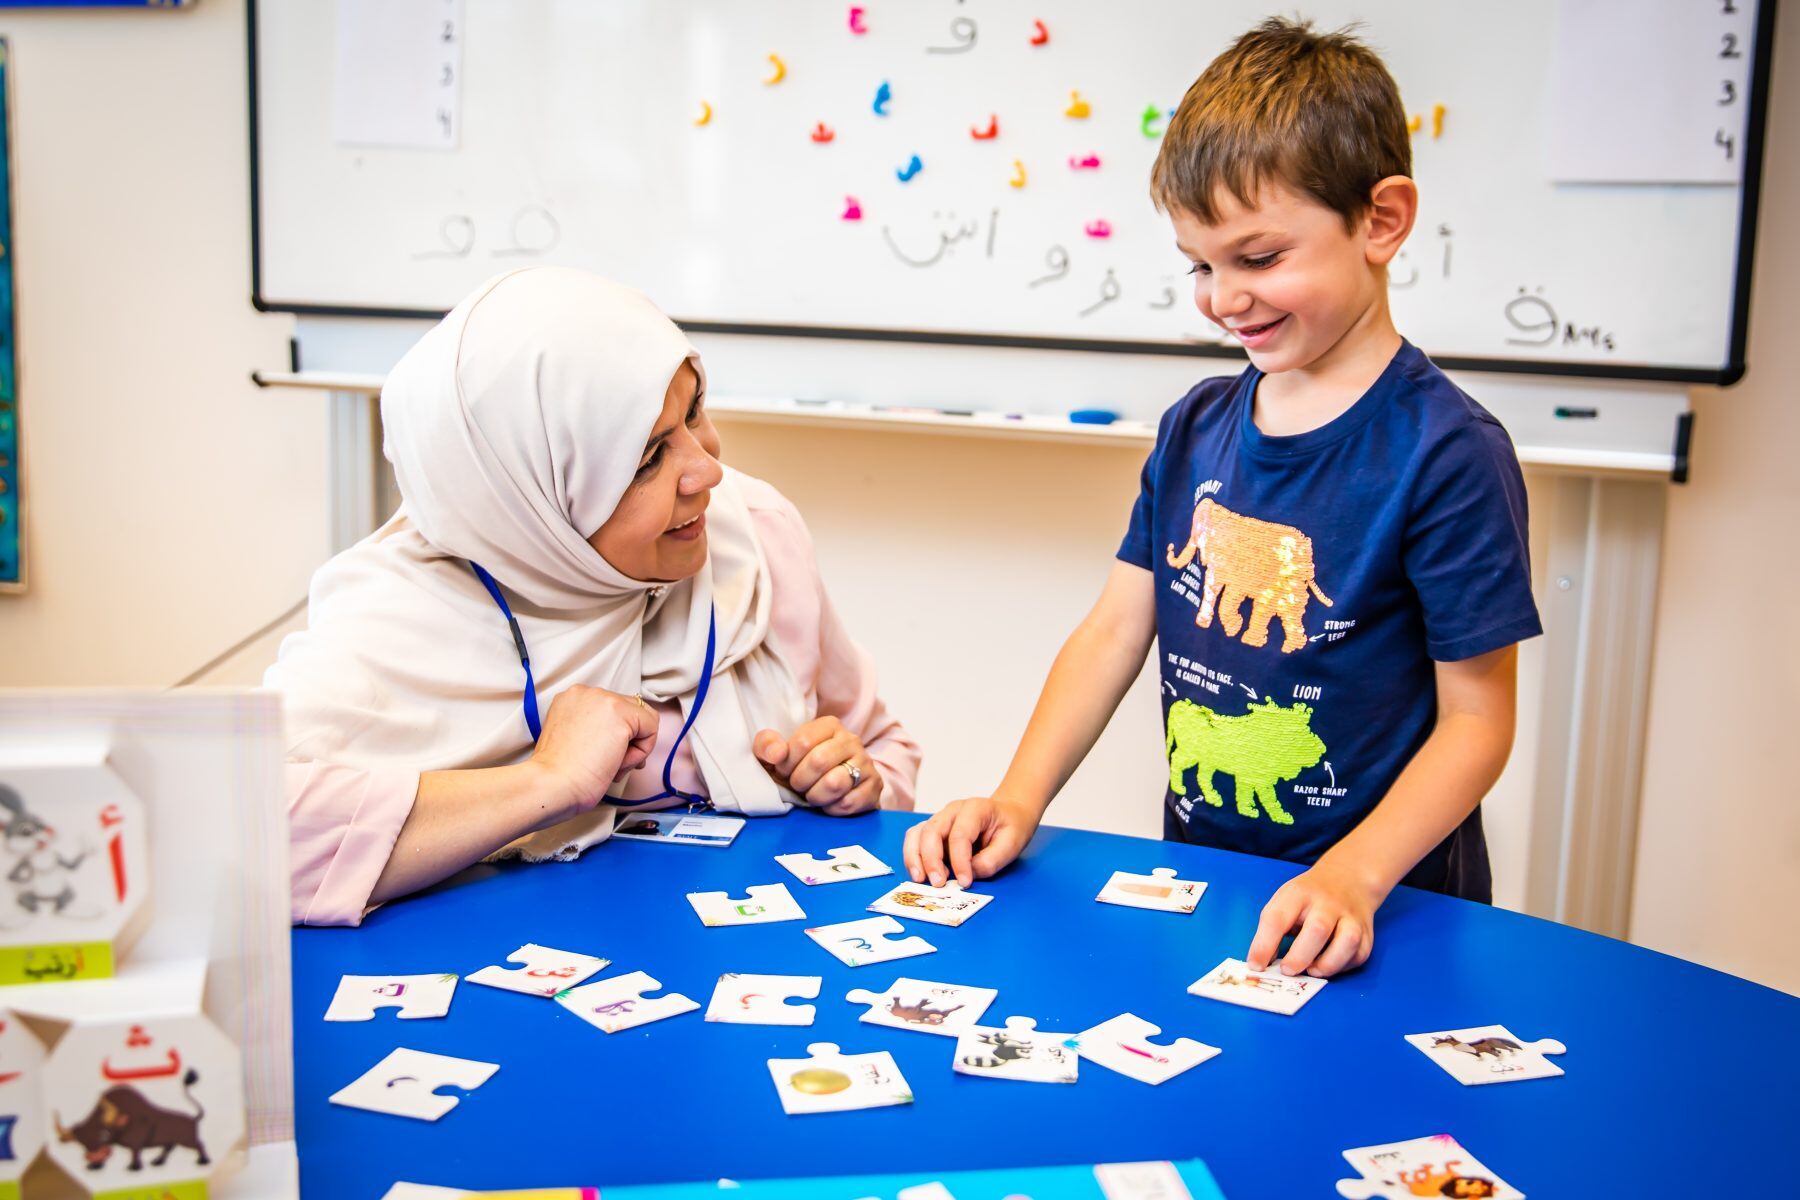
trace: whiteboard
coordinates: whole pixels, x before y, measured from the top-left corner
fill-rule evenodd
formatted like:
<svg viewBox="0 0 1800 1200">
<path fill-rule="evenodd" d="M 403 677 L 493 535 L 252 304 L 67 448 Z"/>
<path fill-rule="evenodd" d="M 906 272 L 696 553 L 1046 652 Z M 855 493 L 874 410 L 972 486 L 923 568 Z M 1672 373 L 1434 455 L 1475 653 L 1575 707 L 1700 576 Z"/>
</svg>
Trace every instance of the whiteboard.
<svg viewBox="0 0 1800 1200">
<path fill-rule="evenodd" d="M 1185 262 L 1146 191 L 1162 121 L 1209 58 L 1273 8 L 1246 0 L 1183 4 L 1144 0 L 923 0 L 865 6 L 853 30 L 850 5 L 822 0 L 251 0 L 254 302 L 263 310 L 374 316 L 439 314 L 493 272 L 534 261 L 582 265 L 642 288 L 678 321 L 702 330 L 1239 356 L 1194 308 Z M 1420 219 L 1389 280 L 1396 325 L 1445 367 L 1726 384 L 1741 376 L 1772 11 L 1747 0 L 1630 0 L 1651 33 L 1596 39 L 1593 9 L 1624 0 L 1311 0 L 1301 10 L 1327 29 L 1355 21 L 1388 62 L 1420 127 L 1413 137 Z M 371 57 L 366 22 L 345 5 L 408 4 L 454 52 L 418 87 L 393 89 L 394 106 L 432 105 L 427 83 L 442 83 L 436 146 L 355 144 L 345 139 L 341 53 Z M 1681 129 L 1719 130 L 1718 150 L 1736 164 L 1709 182 L 1557 182 L 1554 162 L 1615 137 L 1648 146 L 1673 137 L 1670 94 L 1683 96 Z M 1571 78 L 1552 79 L 1558 63 L 1597 62 L 1646 88 L 1645 128 L 1613 131 L 1635 108 L 1611 104 L 1602 129 L 1567 109 Z M 1656 10 L 1680 11 L 1679 37 L 1654 34 Z M 375 47 L 397 64 L 434 56 Z"/>
</svg>

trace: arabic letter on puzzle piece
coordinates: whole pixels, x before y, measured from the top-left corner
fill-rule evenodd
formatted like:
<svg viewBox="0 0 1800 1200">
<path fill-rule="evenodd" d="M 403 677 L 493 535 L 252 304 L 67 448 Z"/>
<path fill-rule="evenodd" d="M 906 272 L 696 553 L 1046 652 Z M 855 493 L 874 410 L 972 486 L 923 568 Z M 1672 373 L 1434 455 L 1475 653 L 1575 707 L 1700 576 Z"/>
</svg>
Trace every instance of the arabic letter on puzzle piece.
<svg viewBox="0 0 1800 1200">
<path fill-rule="evenodd" d="M 1079 1042 L 1077 1035 L 1037 1031 L 1035 1019 L 1015 1016 L 1007 1019 L 1005 1027 L 973 1026 L 959 1034 L 952 1068 L 958 1073 L 986 1077 L 1050 1083 L 1073 1083 L 1077 1081 Z"/>
<path fill-rule="evenodd" d="M 527 943 L 508 956 L 507 962 L 522 964 L 514 970 L 493 964 L 467 975 L 467 982 L 549 998 L 589 978 L 610 965 L 608 959 Z"/>
<path fill-rule="evenodd" d="M 1127 1012 L 1079 1034 L 1079 1052 L 1083 1058 L 1145 1083 L 1157 1085 L 1220 1054 L 1220 1049 L 1185 1037 L 1164 1045 L 1149 1040 L 1162 1034 L 1160 1028 Z"/>
<path fill-rule="evenodd" d="M 661 989 L 661 983 L 644 972 L 639 971 L 574 988 L 555 996 L 556 1002 L 593 1026 L 609 1034 L 697 1010 L 700 1006 L 685 995 L 673 992 L 655 998 L 643 994 Z"/>
<path fill-rule="evenodd" d="M 934 952 L 937 948 L 920 937 L 891 938 L 887 935 L 904 932 L 900 922 L 886 915 L 806 929 L 805 933 L 822 947 L 847 965 L 854 967 Z"/>
<path fill-rule="evenodd" d="M 1206 888 L 1206 883 L 1176 879 L 1174 868 L 1155 868 L 1150 875 L 1139 875 L 1121 871 L 1113 874 L 1096 898 L 1099 902 L 1139 908 L 1181 913 L 1192 913 Z"/>
<path fill-rule="evenodd" d="M 455 974 L 374 976 L 344 975 L 324 1016 L 325 1021 L 365 1021 L 373 1019 L 377 1009 L 393 1009 L 400 1019 L 437 1018 L 447 1016 L 458 978 Z"/>
<path fill-rule="evenodd" d="M 1564 1072 L 1561 1067 L 1547 1060 L 1546 1055 L 1566 1053 L 1566 1046 L 1552 1038 L 1523 1043 L 1504 1026 L 1491 1025 L 1436 1033 L 1406 1035 L 1406 1040 L 1444 1070 L 1466 1086 L 1561 1076 Z"/>
<path fill-rule="evenodd" d="M 1192 984 L 1188 990 L 1191 994 L 1285 1015 L 1293 1015 L 1326 985 L 1326 980 L 1304 975 L 1285 976 L 1276 968 L 1261 972 L 1252 972 L 1242 960 L 1227 959 L 1206 976 Z"/>
<path fill-rule="evenodd" d="M 439 1094 L 439 1088 L 453 1087 L 466 1092 L 480 1087 L 500 1068 L 495 1064 L 398 1047 L 373 1067 L 329 1098 L 331 1103 L 420 1120 L 436 1121 L 461 1103 L 459 1096 Z"/>
<path fill-rule="evenodd" d="M 724 892 L 689 893 L 687 898 L 704 925 L 708 927 L 778 922 L 806 919 L 804 913 L 784 884 L 751 885 L 744 900 L 734 899 Z"/>
<path fill-rule="evenodd" d="M 705 1015 L 707 1022 L 792 1026 L 813 1025 L 816 1011 L 814 1005 L 796 1005 L 783 1002 L 789 998 L 817 998 L 822 982 L 821 977 L 781 975 L 728 973 L 720 975 Z"/>
<path fill-rule="evenodd" d="M 863 1022 L 954 1037 L 977 1023 L 997 996 L 997 990 L 962 985 L 938 983 L 901 977 L 886 991 L 878 994 L 862 989 L 851 990 L 846 997 L 847 1001 L 870 1006 L 860 1018 Z"/>
<path fill-rule="evenodd" d="M 870 904 L 867 910 L 887 915 L 957 927 L 993 900 L 991 895 L 967 892 L 953 880 L 942 887 L 933 887 L 924 884 L 902 883 Z"/>
<path fill-rule="evenodd" d="M 831 849 L 829 858 L 819 859 L 810 854 L 785 854 L 775 856 L 775 860 L 809 887 L 892 874 L 891 868 L 859 845 Z"/>
<path fill-rule="evenodd" d="M 1524 1194 L 1504 1182 L 1446 1133 L 1429 1137 L 1344 1151 L 1345 1158 L 1363 1177 L 1337 1181 L 1338 1194 L 1348 1200 L 1409 1200 L 1421 1196 L 1487 1197 L 1496 1200 L 1525 1200 Z"/>
<path fill-rule="evenodd" d="M 888 1051 L 844 1055 L 834 1043 L 815 1043 L 808 1046 L 809 1058 L 768 1060 L 768 1065 L 785 1113 L 793 1115 L 911 1104 L 914 1095 Z"/>
</svg>

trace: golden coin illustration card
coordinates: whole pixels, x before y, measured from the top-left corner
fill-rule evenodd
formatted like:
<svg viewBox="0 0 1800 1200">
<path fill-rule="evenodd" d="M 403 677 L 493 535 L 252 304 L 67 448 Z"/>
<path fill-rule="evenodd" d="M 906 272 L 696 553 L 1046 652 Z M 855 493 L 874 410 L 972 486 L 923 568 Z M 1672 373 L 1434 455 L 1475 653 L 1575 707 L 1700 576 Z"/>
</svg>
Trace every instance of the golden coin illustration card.
<svg viewBox="0 0 1800 1200">
<path fill-rule="evenodd" d="M 840 1111 L 908 1104 L 913 1102 L 912 1091 L 889 1052 L 842 1054 L 835 1043 L 815 1043 L 808 1046 L 809 1058 L 768 1060 L 768 1065 L 784 1111 L 790 1115 Z"/>
</svg>

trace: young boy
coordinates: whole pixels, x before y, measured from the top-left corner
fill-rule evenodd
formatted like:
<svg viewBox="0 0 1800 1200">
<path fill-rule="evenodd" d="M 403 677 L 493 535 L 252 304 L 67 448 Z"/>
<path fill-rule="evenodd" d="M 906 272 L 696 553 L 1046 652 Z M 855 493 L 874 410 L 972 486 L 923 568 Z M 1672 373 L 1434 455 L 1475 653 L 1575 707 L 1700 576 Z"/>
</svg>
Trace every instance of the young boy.
<svg viewBox="0 0 1800 1200">
<path fill-rule="evenodd" d="M 1272 856 L 1310 865 L 1269 899 L 1245 959 L 1264 970 L 1292 932 L 1282 971 L 1325 977 L 1365 962 L 1373 945 L 1373 914 L 1398 882 L 1488 902 L 1492 891 L 1478 802 L 1500 774 L 1513 742 L 1517 642 L 1542 632 L 1529 583 L 1524 484 L 1504 429 L 1394 329 L 1385 271 L 1411 230 L 1417 207 L 1407 124 L 1395 84 L 1379 58 L 1356 39 L 1273 18 L 1239 39 L 1191 87 L 1169 126 L 1152 175 L 1152 194 L 1193 266 L 1199 311 L 1237 336 L 1252 363 L 1239 377 L 1203 381 L 1163 416 L 1128 529 L 1099 601 L 1061 649 L 1010 768 L 993 795 L 954 802 L 909 833 L 904 856 L 914 880 L 971 882 L 999 871 L 1025 847 L 1049 803 L 1091 747 L 1157 639 L 1170 773 L 1164 837 Z"/>
</svg>

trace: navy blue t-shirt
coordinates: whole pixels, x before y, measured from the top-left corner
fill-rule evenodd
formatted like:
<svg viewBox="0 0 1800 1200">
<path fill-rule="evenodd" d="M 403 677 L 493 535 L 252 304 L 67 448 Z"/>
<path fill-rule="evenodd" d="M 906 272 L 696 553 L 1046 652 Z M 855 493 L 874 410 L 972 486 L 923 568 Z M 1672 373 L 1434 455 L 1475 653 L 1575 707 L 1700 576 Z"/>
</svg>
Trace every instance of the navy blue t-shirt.
<svg viewBox="0 0 1800 1200">
<path fill-rule="evenodd" d="M 1434 662 L 1467 659 L 1542 633 L 1529 579 L 1526 500 L 1518 459 L 1502 426 L 1409 343 L 1404 342 L 1381 376 L 1351 408 L 1322 427 L 1290 437 L 1264 436 L 1251 417 L 1260 370 L 1203 382 L 1164 414 L 1118 559 L 1154 572 L 1159 662 L 1170 777 L 1166 831 L 1169 837 L 1310 864 L 1352 829 L 1380 801 L 1432 731 L 1436 716 Z M 1404 882 L 1473 899 L 1492 897 L 1479 811 L 1421 862 Z"/>
</svg>

